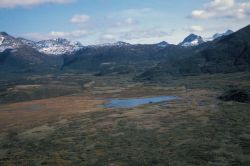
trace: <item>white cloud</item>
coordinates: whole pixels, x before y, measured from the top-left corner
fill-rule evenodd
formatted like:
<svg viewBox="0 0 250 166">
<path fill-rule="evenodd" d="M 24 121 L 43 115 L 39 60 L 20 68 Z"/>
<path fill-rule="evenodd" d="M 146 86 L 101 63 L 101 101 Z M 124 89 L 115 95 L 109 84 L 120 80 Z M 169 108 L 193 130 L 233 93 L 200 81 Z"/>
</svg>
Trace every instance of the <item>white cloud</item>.
<svg viewBox="0 0 250 166">
<path fill-rule="evenodd" d="M 85 30 L 74 30 L 76 31 L 68 32 L 54 32 L 54 31 L 49 33 L 49 35 L 55 38 L 66 38 L 73 39 L 81 37 L 89 34 L 89 32 Z"/>
<path fill-rule="evenodd" d="M 123 26 L 131 26 L 136 24 L 136 22 L 133 18 L 130 17 L 126 18 L 126 19 L 122 21 L 119 21 L 115 24 L 120 27 Z"/>
<path fill-rule="evenodd" d="M 149 8 L 140 8 L 136 9 L 130 9 L 124 10 L 120 12 L 121 15 L 126 16 L 138 17 L 147 15 L 151 14 L 155 12 L 153 9 Z"/>
<path fill-rule="evenodd" d="M 70 20 L 71 23 L 79 24 L 87 22 L 90 18 L 88 15 L 84 14 L 77 14 L 73 16 Z"/>
<path fill-rule="evenodd" d="M 145 29 L 139 28 L 141 29 L 130 29 L 132 30 L 114 32 L 106 33 L 100 37 L 98 43 L 111 43 L 119 41 L 123 41 L 131 43 L 151 43 L 160 42 L 158 41 L 166 40 L 166 37 L 170 35 L 170 33 L 160 29 L 156 27 L 152 27 L 154 28 Z"/>
<path fill-rule="evenodd" d="M 118 35 L 120 34 L 116 34 L 112 33 L 114 34 L 110 33 L 106 33 L 108 34 L 103 34 L 99 39 L 98 43 L 113 43 L 117 41 L 118 41 L 119 36 Z"/>
<path fill-rule="evenodd" d="M 125 21 L 126 24 L 128 25 L 132 25 L 134 22 L 135 21 L 131 18 L 127 18 Z"/>
<path fill-rule="evenodd" d="M 78 39 L 79 39 L 90 34 L 91 33 L 85 30 L 76 30 L 71 32 L 67 32 L 53 31 L 46 34 L 38 33 L 28 33 L 21 35 L 24 37 L 34 40 L 38 41 L 41 40 L 45 40 L 59 38 L 64 38 L 73 40 Z"/>
<path fill-rule="evenodd" d="M 167 40 L 167 37 L 170 35 L 168 26 L 162 26 L 162 22 L 158 20 L 166 20 L 166 13 L 162 11 L 157 10 L 150 8 L 133 8 L 131 9 L 127 9 L 119 11 L 112 12 L 107 14 L 105 18 L 99 22 L 100 26 L 96 26 L 97 28 L 98 34 L 96 37 L 96 43 L 111 43 L 119 41 L 129 42 L 134 44 L 137 43 L 152 43 L 159 42 L 163 40 Z"/>
<path fill-rule="evenodd" d="M 213 18 L 230 18 L 241 19 L 248 18 L 250 15 L 250 2 L 245 2 L 241 1 L 241 2 L 234 0 L 210 0 L 211 2 L 207 4 L 205 4 L 203 9 L 196 10 L 192 11 L 192 15 L 191 13 L 192 18 L 204 19 Z"/>
<path fill-rule="evenodd" d="M 211 6 L 215 8 L 218 8 L 220 10 L 224 10 L 230 7 L 233 7 L 235 4 L 235 0 L 214 0 L 211 2 Z"/>
<path fill-rule="evenodd" d="M 194 25 L 190 27 L 189 30 L 193 32 L 203 32 L 204 30 L 205 29 L 201 26 L 197 25 Z"/>
<path fill-rule="evenodd" d="M 136 8 L 134 9 L 128 9 L 116 12 L 111 13 L 108 17 L 108 18 L 112 19 L 116 19 L 123 20 L 122 22 L 126 23 L 128 25 L 136 24 L 139 19 L 140 23 L 150 21 L 155 21 L 156 17 L 158 19 L 164 17 L 165 15 L 165 13 L 161 11 L 152 9 L 153 8 Z"/>
<path fill-rule="evenodd" d="M 113 34 L 105 34 L 101 37 L 103 37 L 103 39 L 111 40 L 115 39 L 116 36 Z"/>
<path fill-rule="evenodd" d="M 148 38 L 161 37 L 165 37 L 169 35 L 169 32 L 164 31 L 156 28 L 151 28 L 149 29 L 143 29 L 133 30 L 123 34 L 120 36 L 126 40 L 128 40 L 143 39 Z"/>
<path fill-rule="evenodd" d="M 123 34 L 120 35 L 121 39 L 123 39 L 127 42 L 135 44 L 138 43 L 143 43 L 152 44 L 157 43 L 161 41 L 166 41 L 167 39 L 173 32 L 168 32 L 159 28 L 155 27 L 151 28 L 145 29 L 140 29 L 132 30 Z"/>
<path fill-rule="evenodd" d="M 39 5 L 43 4 L 50 3 L 62 4 L 75 2 L 77 0 L 0 0 L 0 8 L 14 8 L 19 6 L 23 7 L 27 7 Z"/>
<path fill-rule="evenodd" d="M 214 13 L 208 12 L 204 10 L 196 10 L 192 11 L 192 17 L 195 18 L 203 19 L 211 17 L 215 14 Z"/>
</svg>

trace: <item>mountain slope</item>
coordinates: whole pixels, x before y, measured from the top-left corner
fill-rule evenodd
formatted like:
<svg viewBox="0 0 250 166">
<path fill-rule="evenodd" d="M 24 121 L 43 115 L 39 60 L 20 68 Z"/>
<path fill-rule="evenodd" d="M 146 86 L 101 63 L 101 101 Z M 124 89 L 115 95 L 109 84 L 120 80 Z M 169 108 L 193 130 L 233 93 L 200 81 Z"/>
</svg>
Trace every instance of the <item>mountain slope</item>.
<svg viewBox="0 0 250 166">
<path fill-rule="evenodd" d="M 34 48 L 41 52 L 45 54 L 51 55 L 55 55 L 70 54 L 75 52 L 83 48 L 82 44 L 78 42 L 72 42 L 65 39 L 57 38 L 59 39 L 46 40 L 40 41 L 36 43 Z"/>
<path fill-rule="evenodd" d="M 196 46 L 204 42 L 203 38 L 200 36 L 193 34 L 191 34 L 188 36 L 180 43 L 178 44 L 181 46 L 187 47 L 192 46 Z"/>
<path fill-rule="evenodd" d="M 2 52 L 6 50 L 7 49 L 15 49 L 20 47 L 25 44 L 22 43 L 22 42 L 11 36 L 5 32 L 0 32 L 0 52 Z"/>
<path fill-rule="evenodd" d="M 36 42 L 29 40 L 21 38 L 19 38 L 22 42 L 31 47 L 42 53 L 49 55 L 54 55 L 58 56 L 60 55 L 67 54 L 69 55 L 83 48 L 82 44 L 78 42 L 72 42 L 66 39 L 58 38 L 59 39 L 44 40 Z"/>
<path fill-rule="evenodd" d="M 219 33 L 214 34 L 212 37 L 213 40 L 226 36 L 230 35 L 235 32 L 231 31 L 233 30 L 227 30 L 227 31 L 221 34 Z"/>
<path fill-rule="evenodd" d="M 169 46 L 170 44 L 165 41 L 161 41 L 163 42 L 157 43 L 158 48 L 159 47 L 163 47 L 162 48 Z"/>
<path fill-rule="evenodd" d="M 198 47 L 194 48 L 192 55 L 186 56 L 177 56 L 171 59 L 167 59 L 163 61 L 156 66 L 146 71 L 139 76 L 139 78 L 144 79 L 151 79 L 157 75 L 162 76 L 166 74 L 175 75 L 189 75 L 207 73 L 225 73 L 246 71 L 250 71 L 250 25 L 230 35 L 224 37 L 218 40 L 213 41 L 202 45 Z"/>
<path fill-rule="evenodd" d="M 168 47 L 161 47 L 157 44 L 150 44 L 146 45 L 130 45 L 116 46 L 90 47 L 80 50 L 73 56 L 64 56 L 64 69 L 79 70 L 102 71 L 107 70 L 111 71 L 122 70 L 121 67 L 125 70 L 131 69 L 131 71 L 142 71 L 146 68 L 149 68 L 155 65 L 167 57 L 175 56 L 185 54 L 183 53 L 190 54 L 191 50 L 192 49 L 179 46 L 171 45 L 166 46 Z"/>
<path fill-rule="evenodd" d="M 21 70 L 30 69 L 38 71 L 49 70 L 56 70 L 60 69 L 72 71 L 100 72 L 105 73 L 143 73 L 141 77 L 151 77 L 152 75 L 161 74 L 184 75 L 208 73 L 222 73 L 244 71 L 249 71 L 249 67 L 250 61 L 249 57 L 250 51 L 250 26 L 248 26 L 232 34 L 228 31 L 227 35 L 216 35 L 216 40 L 208 42 L 204 42 L 202 37 L 192 34 L 187 37 L 180 45 L 171 45 L 166 42 L 162 42 L 155 44 L 142 44 L 134 45 L 123 42 L 118 42 L 113 44 L 92 46 L 83 47 L 80 43 L 73 43 L 65 39 L 48 40 L 44 41 L 36 42 L 20 38 L 15 38 L 5 33 L 0 33 L 0 62 L 1 71 L 6 71 L 3 69 L 12 69 L 17 71 Z M 188 47 L 195 45 L 197 47 Z"/>
<path fill-rule="evenodd" d="M 9 71 L 16 72 L 28 72 L 35 71 L 42 72 L 48 70 L 52 68 L 61 68 L 57 66 L 63 65 L 62 64 L 62 58 L 57 58 L 49 56 L 40 52 L 33 48 L 30 44 L 35 42 L 26 40 L 25 43 L 23 40 L 25 39 L 15 38 L 7 34 L 2 32 L 0 35 L 1 40 L 0 47 L 0 72 L 5 74 Z M 29 44 L 26 43 L 29 42 Z"/>
<path fill-rule="evenodd" d="M 205 43 L 206 42 L 210 41 L 219 40 L 224 37 L 233 34 L 231 33 L 235 33 L 231 30 L 228 30 L 223 33 L 215 33 L 212 37 L 206 38 L 204 38 Z"/>
<path fill-rule="evenodd" d="M 37 42 L 29 40 L 22 38 L 16 38 L 11 36 L 4 32 L 0 32 L 0 52 L 2 52 L 7 49 L 16 49 L 24 46 L 33 48 L 34 49 L 41 53 L 49 55 L 55 55 L 60 56 L 58 55 L 68 54 L 68 55 L 72 54 L 77 51 L 83 48 L 82 44 L 78 42 L 72 42 L 66 39 L 60 39 L 62 38 L 47 40 L 39 41 Z"/>
</svg>

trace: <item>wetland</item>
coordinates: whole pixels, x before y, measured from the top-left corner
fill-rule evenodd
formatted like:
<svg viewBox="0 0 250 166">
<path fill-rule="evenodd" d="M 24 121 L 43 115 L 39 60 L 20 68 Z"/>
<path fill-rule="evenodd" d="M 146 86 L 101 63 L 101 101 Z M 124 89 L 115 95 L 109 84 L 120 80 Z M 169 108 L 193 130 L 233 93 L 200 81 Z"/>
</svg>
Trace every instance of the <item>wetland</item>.
<svg viewBox="0 0 250 166">
<path fill-rule="evenodd" d="M 249 133 L 250 129 L 250 118 L 249 103 L 243 103 L 235 101 L 224 101 L 217 98 L 230 87 L 239 87 L 248 91 L 250 83 L 250 73 L 224 74 L 178 77 L 166 77 L 164 82 L 156 82 L 144 83 L 134 81 L 129 74 L 125 77 L 109 76 L 96 77 L 91 75 L 70 73 L 57 75 L 37 75 L 21 78 L 15 83 L 6 87 L 2 85 L 0 110 L 0 165 L 246 165 L 250 163 L 249 157 L 250 141 Z M 99 107 L 108 103 L 106 99 L 114 99 L 112 107 Z M 87 86 L 83 86 L 76 82 L 80 79 Z M 115 107 L 117 102 L 119 107 Z"/>
</svg>

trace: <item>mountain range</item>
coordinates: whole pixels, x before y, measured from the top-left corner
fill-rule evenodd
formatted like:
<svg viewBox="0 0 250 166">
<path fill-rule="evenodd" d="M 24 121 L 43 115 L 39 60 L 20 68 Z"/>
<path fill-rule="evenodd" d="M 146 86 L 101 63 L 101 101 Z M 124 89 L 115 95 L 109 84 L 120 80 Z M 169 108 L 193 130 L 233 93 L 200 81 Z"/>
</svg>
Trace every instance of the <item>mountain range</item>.
<svg viewBox="0 0 250 166">
<path fill-rule="evenodd" d="M 0 73 L 5 74 L 9 72 L 21 73 L 26 72 L 93 72 L 97 75 L 110 74 L 121 74 L 134 73 L 140 78 L 145 79 L 152 78 L 158 75 L 167 74 L 177 75 L 184 74 L 214 73 L 221 72 L 233 72 L 249 70 L 249 66 L 250 62 L 249 58 L 250 38 L 250 25 L 236 32 L 233 32 L 229 30 L 222 34 L 214 34 L 211 38 L 207 39 L 197 35 L 191 34 L 184 39 L 180 44 L 176 45 L 170 44 L 164 41 L 156 44 L 131 44 L 123 42 L 119 42 L 99 45 L 84 46 L 78 42 L 72 42 L 65 39 L 59 39 L 45 40 L 36 42 L 22 38 L 15 38 L 4 32 L 0 33 Z"/>
<path fill-rule="evenodd" d="M 115 43 L 110 43 L 98 45 L 84 46 L 79 42 L 73 42 L 66 39 L 61 38 L 46 40 L 39 41 L 37 42 L 30 40 L 29 40 L 22 38 L 15 38 L 11 36 L 5 32 L 0 32 L 0 52 L 2 52 L 7 49 L 16 49 L 25 45 L 33 48 L 39 52 L 42 53 L 49 55 L 60 55 L 71 54 L 77 51 L 86 47 L 96 47 L 117 46 L 119 47 L 131 45 L 131 44 L 125 42 L 119 41 Z M 207 41 L 212 41 L 219 38 L 229 35 L 234 32 L 230 30 L 229 30 L 224 33 L 221 34 L 217 33 L 212 36 L 212 37 L 207 39 L 203 39 L 202 37 L 195 34 L 191 34 L 188 36 L 180 43 L 178 45 L 186 47 L 192 46 L 196 46 Z M 163 41 L 157 44 L 160 47 L 165 47 L 169 45 L 170 44 L 165 41 Z"/>
<path fill-rule="evenodd" d="M 246 72 L 250 70 L 250 25 L 245 27 L 234 33 L 230 33 L 229 35 L 225 36 L 220 36 L 214 40 L 210 42 L 206 42 L 201 44 L 193 49 L 190 54 L 181 55 L 181 56 L 168 57 L 163 60 L 153 67 L 148 69 L 139 76 L 140 79 L 144 79 L 148 80 L 157 79 L 166 75 L 197 75 L 202 74 L 227 73 L 242 72 Z"/>
<path fill-rule="evenodd" d="M 49 55 L 57 55 L 70 54 L 78 50 L 83 48 L 82 44 L 78 42 L 73 42 L 66 40 L 68 39 L 57 38 L 59 39 L 44 40 L 36 42 L 22 38 L 15 38 L 11 36 L 4 32 L 1 32 L 0 35 L 0 52 L 2 52 L 7 49 L 18 49 L 24 46 L 27 46 L 32 48 L 36 50 L 41 53 L 43 53 Z"/>
</svg>

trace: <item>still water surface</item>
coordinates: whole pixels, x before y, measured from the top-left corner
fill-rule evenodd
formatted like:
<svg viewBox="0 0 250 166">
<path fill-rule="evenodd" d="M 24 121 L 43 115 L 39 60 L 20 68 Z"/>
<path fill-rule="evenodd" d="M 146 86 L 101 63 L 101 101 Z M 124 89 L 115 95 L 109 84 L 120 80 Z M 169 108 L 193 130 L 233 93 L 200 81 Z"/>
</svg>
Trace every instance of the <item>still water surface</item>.
<svg viewBox="0 0 250 166">
<path fill-rule="evenodd" d="M 156 103 L 165 101 L 169 101 L 178 99 L 178 97 L 174 96 L 158 96 L 154 97 L 140 98 L 136 98 L 118 99 L 109 99 L 109 101 L 106 105 L 105 103 L 105 107 L 110 108 L 131 108 L 146 104 Z"/>
</svg>

